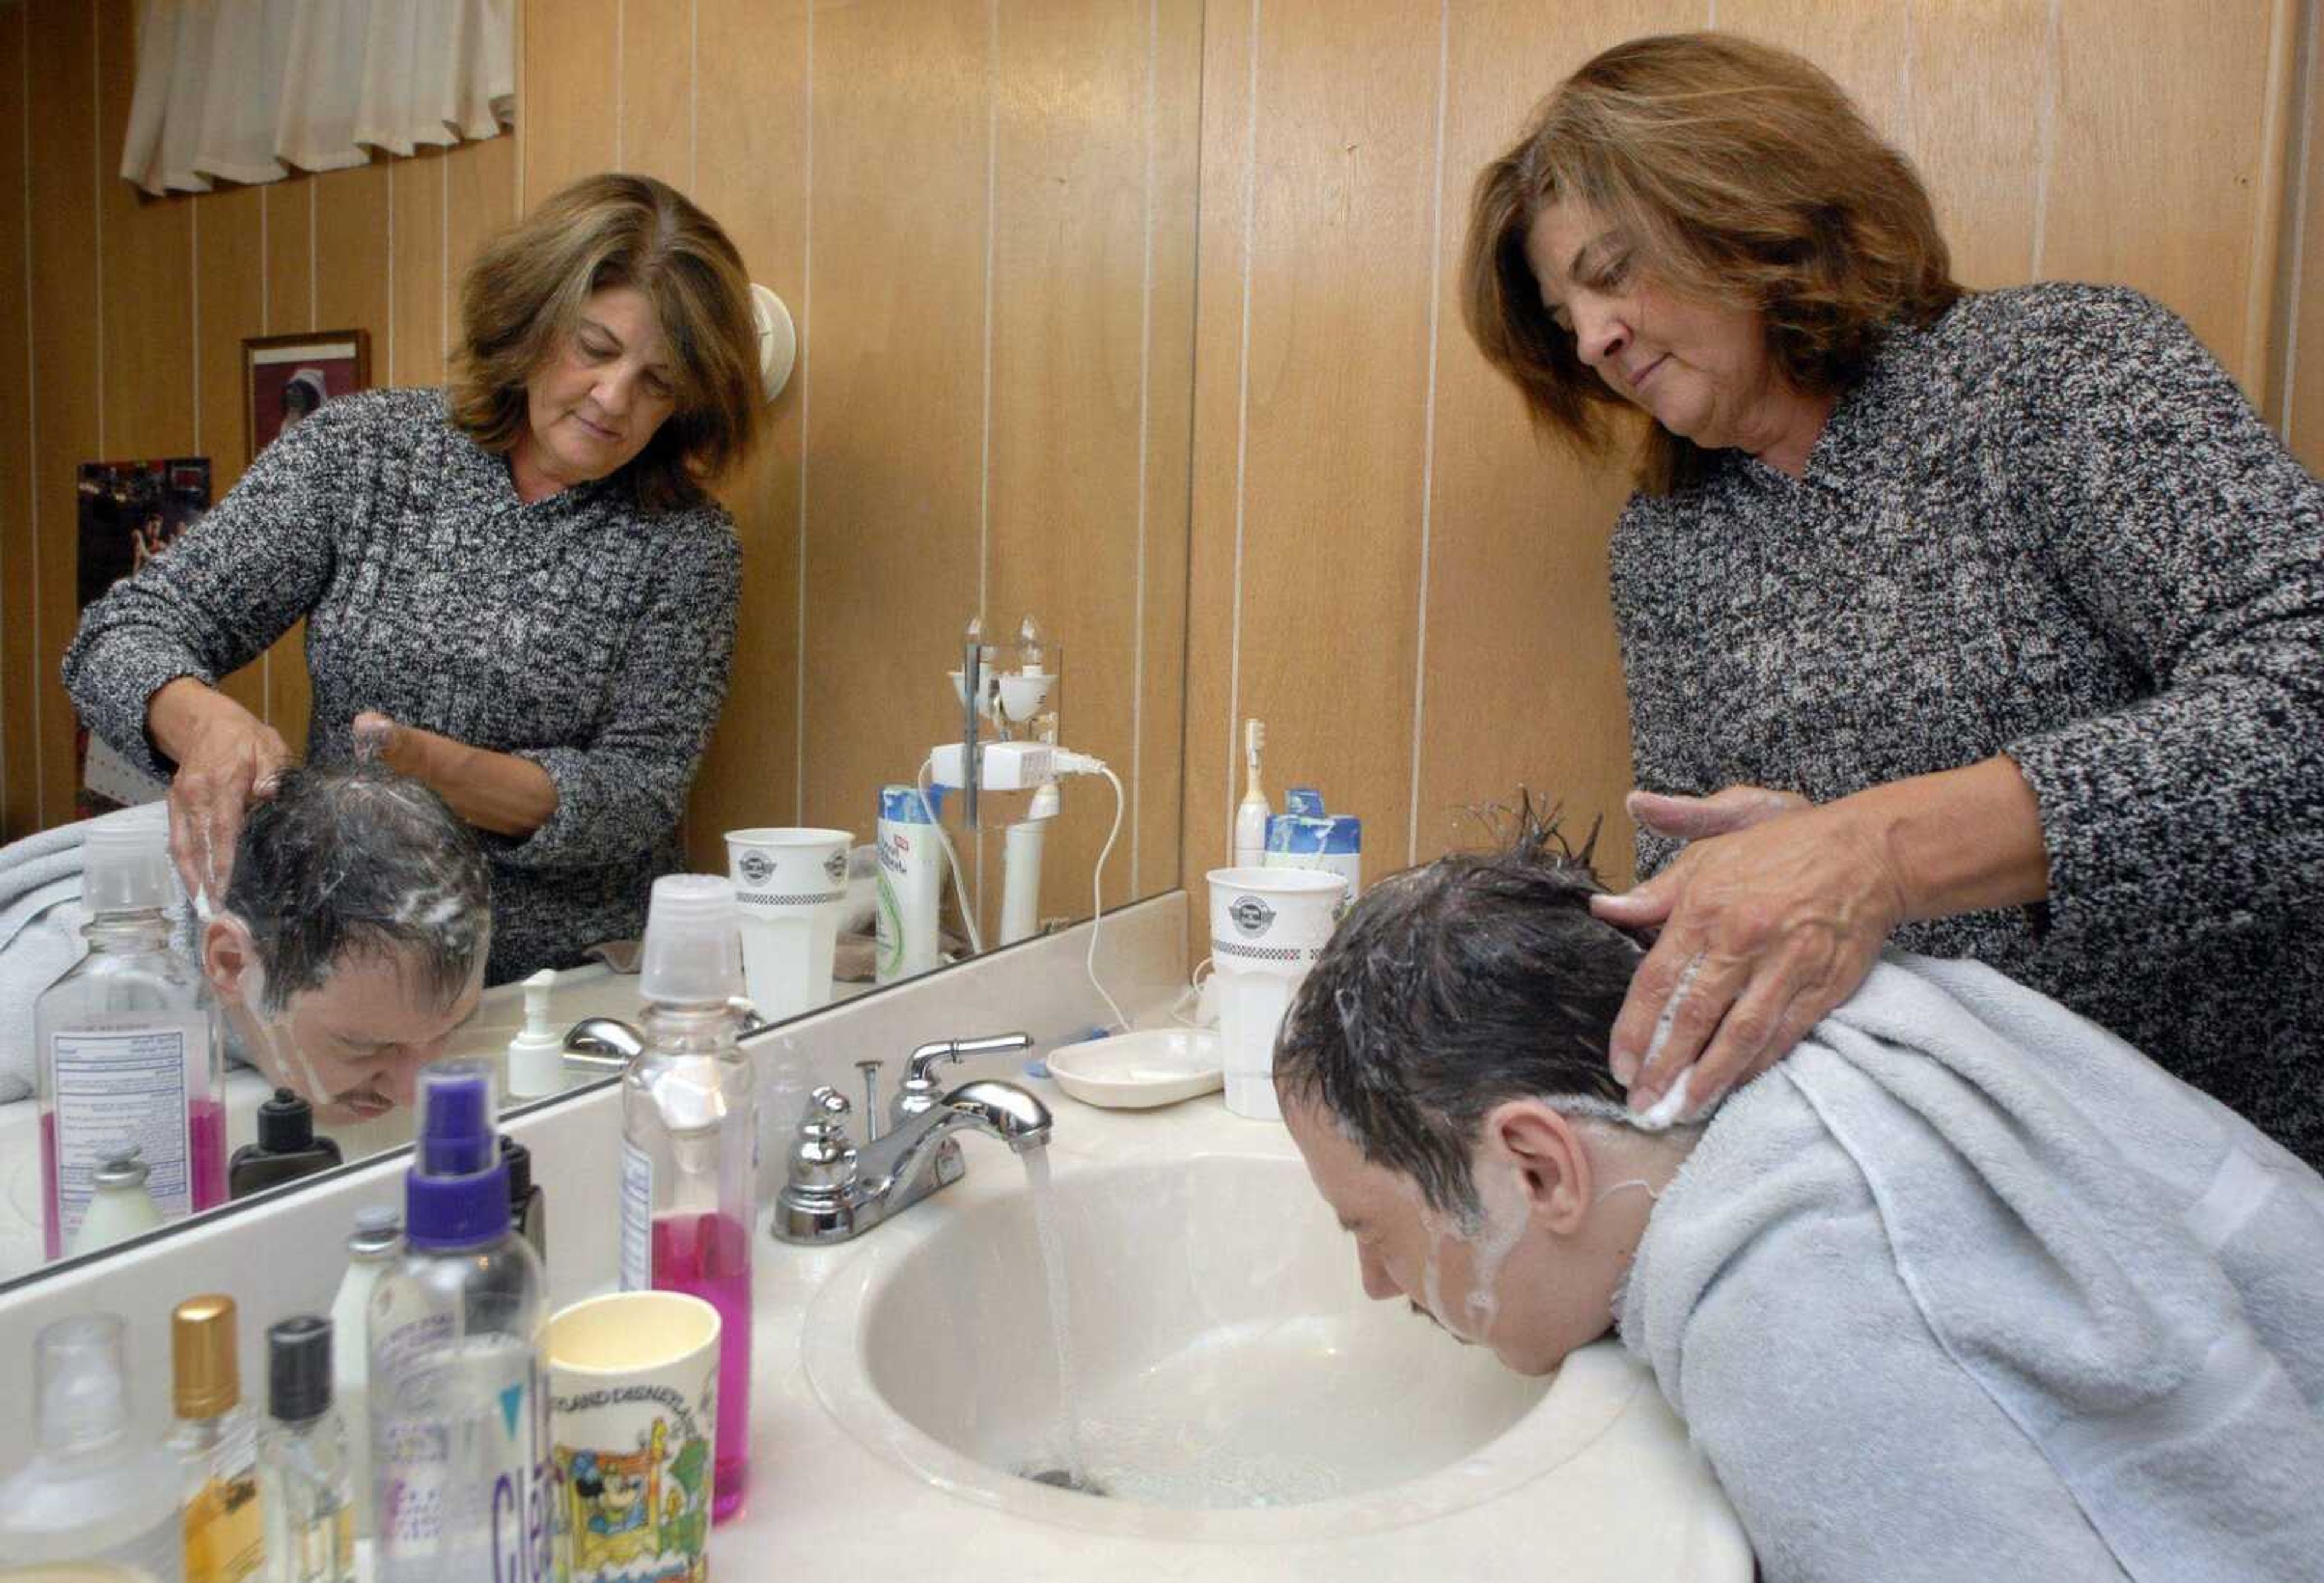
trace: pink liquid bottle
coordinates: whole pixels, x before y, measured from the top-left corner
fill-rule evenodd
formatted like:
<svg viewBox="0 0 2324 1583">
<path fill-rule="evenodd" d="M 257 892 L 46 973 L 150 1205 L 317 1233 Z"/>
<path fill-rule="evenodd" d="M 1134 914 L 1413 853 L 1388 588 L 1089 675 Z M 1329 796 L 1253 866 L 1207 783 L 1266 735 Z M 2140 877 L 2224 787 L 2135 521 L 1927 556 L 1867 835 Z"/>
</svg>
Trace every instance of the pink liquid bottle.
<svg viewBox="0 0 2324 1583">
<path fill-rule="evenodd" d="M 678 1291 L 709 1301 L 722 1317 L 715 1435 L 713 1521 L 723 1522 L 742 1509 L 749 1475 L 752 1234 L 756 1214 L 754 1093 L 748 1060 L 736 1043 L 741 1020 L 730 1002 L 742 987 L 734 889 L 725 878 L 675 874 L 657 879 L 652 889 L 641 978 L 645 1045 L 623 1074 L 622 1165 L 622 1283 L 624 1288 Z"/>
<path fill-rule="evenodd" d="M 176 893 L 159 805 L 95 822 L 84 839 L 83 904 L 91 916 L 83 928 L 89 953 L 40 996 L 34 1012 L 45 1254 L 53 1260 L 70 1244 L 90 1201 L 93 1173 L 108 1155 L 134 1143 L 150 1171 L 146 1187 L 165 1221 L 225 1203 L 227 1196 L 223 1068 L 214 1009 L 199 973 L 172 945 L 166 907 Z"/>
</svg>

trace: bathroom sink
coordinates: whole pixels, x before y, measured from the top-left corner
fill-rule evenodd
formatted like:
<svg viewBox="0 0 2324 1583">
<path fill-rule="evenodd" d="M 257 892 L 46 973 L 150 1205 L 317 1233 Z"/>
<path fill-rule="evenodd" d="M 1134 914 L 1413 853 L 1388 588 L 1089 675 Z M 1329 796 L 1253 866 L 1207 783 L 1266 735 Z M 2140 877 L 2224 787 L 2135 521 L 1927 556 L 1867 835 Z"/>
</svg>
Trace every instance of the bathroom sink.
<svg viewBox="0 0 2324 1583">
<path fill-rule="evenodd" d="M 1022 1515 L 1108 1532 L 1242 1541 L 1332 1537 L 1425 1521 L 1501 1496 L 1580 1453 L 1623 1411 L 1632 1391 L 1607 1388 L 1607 1372 L 1631 1367 L 1609 1346 L 1577 1353 L 1554 1381 L 1516 1376 L 1483 1349 L 1462 1347 L 1404 1305 L 1364 1297 L 1352 1249 L 1294 1158 L 1211 1153 L 1157 1164 L 1072 1170 L 1047 1189 L 1066 1293 L 1079 1457 L 1060 1413 L 1061 1365 L 1031 1192 L 1018 1184 L 976 1201 L 919 1210 L 880 1231 L 814 1298 L 805 1328 L 807 1375 L 825 1406 L 866 1447 L 954 1495 Z M 998 1152 L 975 1163 L 986 1173 L 1019 1169 Z M 1102 1494 L 1059 1486 L 1071 1467 Z M 1563 1388 L 1596 1370 L 1591 1387 Z"/>
</svg>

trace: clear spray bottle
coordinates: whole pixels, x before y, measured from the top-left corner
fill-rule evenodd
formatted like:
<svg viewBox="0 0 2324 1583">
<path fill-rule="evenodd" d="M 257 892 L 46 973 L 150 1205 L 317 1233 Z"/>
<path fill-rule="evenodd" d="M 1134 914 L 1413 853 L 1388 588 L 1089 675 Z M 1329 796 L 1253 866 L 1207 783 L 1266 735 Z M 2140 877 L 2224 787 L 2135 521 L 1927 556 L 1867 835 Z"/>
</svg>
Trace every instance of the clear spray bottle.
<svg viewBox="0 0 2324 1583">
<path fill-rule="evenodd" d="M 376 1550 L 373 1577 L 380 1583 L 436 1583 L 439 1578 L 545 1583 L 553 1570 L 552 1477 L 540 1359 L 545 1318 L 541 1267 L 532 1249 L 510 1226 L 507 1173 L 497 1146 L 493 1073 L 488 1062 L 464 1060 L 432 1064 L 420 1074 L 413 1164 L 406 1181 L 405 1252 L 373 1289 L 367 1319 Z"/>
<path fill-rule="evenodd" d="M 622 1081 L 622 1283 L 624 1289 L 672 1290 L 699 1296 L 718 1309 L 722 1322 L 715 1459 L 713 1520 L 722 1523 L 740 1510 L 747 1486 L 752 1321 L 751 1260 L 755 1212 L 756 1131 L 753 1085 L 747 1058 L 737 1045 L 740 1017 L 729 1002 L 742 988 L 733 886 L 724 878 L 675 874 L 655 880 L 645 935 L 641 980 L 645 1046 L 629 1064 Z"/>
</svg>

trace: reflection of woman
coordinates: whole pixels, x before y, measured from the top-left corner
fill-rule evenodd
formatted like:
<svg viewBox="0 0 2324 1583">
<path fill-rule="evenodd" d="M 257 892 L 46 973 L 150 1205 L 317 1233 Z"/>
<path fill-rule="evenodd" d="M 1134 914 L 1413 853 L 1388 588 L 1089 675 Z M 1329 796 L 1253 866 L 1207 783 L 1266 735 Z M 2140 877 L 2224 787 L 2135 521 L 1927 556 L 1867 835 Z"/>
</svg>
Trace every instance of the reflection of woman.
<svg viewBox="0 0 2324 1583">
<path fill-rule="evenodd" d="M 1614 1031 L 1615 1069 L 1641 1103 L 1689 1068 L 1693 1104 L 1764 1067 L 1858 984 L 1890 932 L 1912 950 L 1983 958 L 2113 1028 L 2308 1155 L 2324 1162 L 2324 497 L 2180 320 L 2132 291 L 2057 284 L 1971 294 L 1954 283 L 1925 192 L 1821 72 L 1784 52 L 1715 34 L 1640 40 L 1603 53 L 1553 94 L 1524 139 L 1480 177 L 1465 288 L 1472 331 L 1548 432 L 1600 444 L 1611 410 L 1648 413 L 1640 489 L 1617 527 L 1610 556 L 1639 786 L 1692 796 L 1635 797 L 1646 885 L 1599 906 L 1609 919 L 1662 928 Z"/>
<path fill-rule="evenodd" d="M 321 406 L 327 397 L 324 371 L 312 367 L 300 367 L 286 382 L 281 393 L 281 421 L 278 435 L 288 430 Z"/>
<path fill-rule="evenodd" d="M 428 782 L 483 836 L 493 870 L 493 981 L 573 961 L 592 942 L 637 934 L 651 876 L 677 866 L 677 819 L 726 684 L 740 558 L 730 519 L 701 486 L 745 454 L 759 428 L 756 339 L 742 260 L 716 224 L 669 186 L 646 178 L 601 175 L 567 188 L 485 248 L 462 285 L 462 340 L 449 390 L 362 392 L 331 401 L 272 444 L 200 528 L 88 610 L 65 662 L 67 686 L 91 728 L 149 768 L 171 772 L 172 847 L 189 886 L 220 896 L 245 799 L 263 795 L 288 756 L 280 737 L 213 686 L 303 618 L 314 700 L 308 753 L 318 762 L 348 759 L 360 737 L 392 768 Z"/>
</svg>

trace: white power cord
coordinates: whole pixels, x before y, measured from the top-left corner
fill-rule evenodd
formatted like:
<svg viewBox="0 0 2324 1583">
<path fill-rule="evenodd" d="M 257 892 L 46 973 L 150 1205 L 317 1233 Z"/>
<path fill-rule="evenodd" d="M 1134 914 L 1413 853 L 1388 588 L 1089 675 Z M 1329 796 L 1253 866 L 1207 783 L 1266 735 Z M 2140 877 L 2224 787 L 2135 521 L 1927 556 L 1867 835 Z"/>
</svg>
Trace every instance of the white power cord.
<svg viewBox="0 0 2324 1583">
<path fill-rule="evenodd" d="M 1112 787 L 1116 803 L 1114 818 L 1093 869 L 1092 929 L 1084 965 L 1092 984 L 1112 1014 L 1113 1027 L 1127 1031 L 1129 1021 L 1099 977 L 1094 963 L 1102 916 L 1102 874 L 1117 841 L 1126 812 L 1126 790 L 1111 768 L 1093 756 L 1037 743 L 999 742 L 982 745 L 979 755 L 980 784 L 988 791 L 1028 790 L 1059 775 L 1102 775 Z M 982 950 L 956 852 L 941 823 L 936 821 L 927 794 L 933 771 L 946 776 L 946 785 L 960 785 L 964 763 L 962 744 L 940 744 L 923 762 L 916 777 L 916 790 L 939 833 L 956 887 L 960 889 L 973 948 L 981 954 Z"/>
<path fill-rule="evenodd" d="M 1126 793 L 1116 773 L 1102 761 L 1093 757 L 1060 750 L 1056 756 L 1058 768 L 1068 773 L 1101 773 L 1113 788 L 1117 806 L 1111 829 L 1094 865 L 1093 879 L 1093 914 L 1085 967 L 1092 984 L 1112 1013 L 1113 1026 L 1126 1032 L 1130 1024 L 1099 978 L 1094 963 L 1102 916 L 1102 872 L 1120 833 L 1126 807 Z"/>
<path fill-rule="evenodd" d="M 924 759 L 916 775 L 915 789 L 924 813 L 936 830 L 944 851 L 961 905 L 960 910 L 973 954 L 982 955 L 983 948 L 976 916 L 977 906 L 965 883 L 956 851 L 927 796 L 933 755 Z"/>
</svg>

